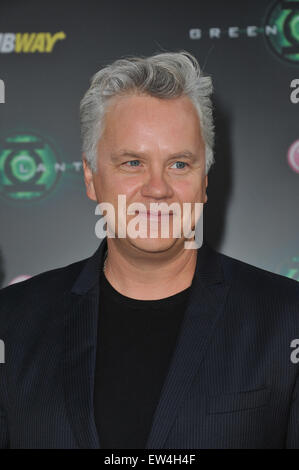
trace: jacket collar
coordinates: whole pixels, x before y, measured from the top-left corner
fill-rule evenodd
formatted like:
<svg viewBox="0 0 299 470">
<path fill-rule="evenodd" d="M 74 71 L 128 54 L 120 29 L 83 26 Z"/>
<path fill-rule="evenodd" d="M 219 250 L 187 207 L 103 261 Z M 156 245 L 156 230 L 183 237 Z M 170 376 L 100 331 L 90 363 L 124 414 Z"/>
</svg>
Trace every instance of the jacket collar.
<svg viewBox="0 0 299 470">
<path fill-rule="evenodd" d="M 221 282 L 223 279 L 223 272 L 219 256 L 205 241 L 197 252 L 197 259 L 193 282 L 195 282 L 199 279 L 206 284 L 211 284 Z M 91 257 L 87 259 L 85 266 L 79 275 L 72 288 L 71 292 L 77 294 L 81 295 L 86 293 L 99 282 L 99 278 L 100 270 L 103 265 L 104 260 L 108 247 L 106 236 L 102 241 L 97 249 Z"/>
<path fill-rule="evenodd" d="M 221 256 L 206 244 L 198 249 L 196 267 L 188 301 L 180 332 L 154 415 L 150 432 L 145 449 L 162 449 L 167 443 L 167 437 L 195 376 L 199 371 L 206 350 L 222 315 L 229 290 L 229 284 L 224 278 L 221 262 Z M 63 383 L 66 407 L 71 425 L 79 448 L 101 448 L 100 440 L 96 427 L 94 415 L 94 382 L 96 359 L 98 319 L 101 304 L 100 295 L 100 271 L 107 248 L 107 239 L 104 239 L 94 254 L 88 259 L 73 286 L 71 292 L 65 293 L 63 304 L 64 318 Z"/>
</svg>

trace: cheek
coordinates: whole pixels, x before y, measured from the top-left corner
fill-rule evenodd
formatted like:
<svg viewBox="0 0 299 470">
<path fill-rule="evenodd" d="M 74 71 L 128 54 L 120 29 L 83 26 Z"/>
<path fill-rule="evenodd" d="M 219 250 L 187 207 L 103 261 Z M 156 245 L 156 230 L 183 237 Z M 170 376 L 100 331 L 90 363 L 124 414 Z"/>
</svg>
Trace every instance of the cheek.
<svg viewBox="0 0 299 470">
<path fill-rule="evenodd" d="M 130 175 L 130 177 L 125 177 L 128 175 L 118 175 L 113 178 L 113 184 L 114 185 L 110 184 L 110 193 L 112 192 L 117 199 L 118 194 L 126 195 L 128 199 L 136 194 L 142 188 L 142 183 L 140 177 L 136 176 Z"/>
<path fill-rule="evenodd" d="M 177 182 L 175 186 L 175 193 L 178 199 L 182 202 L 202 202 L 203 196 L 203 186 L 199 184 L 198 185 L 198 181 L 192 181 L 194 180 L 189 181 L 185 181 Z"/>
<path fill-rule="evenodd" d="M 125 195 L 128 201 L 132 198 L 139 189 L 140 191 L 140 179 L 132 177 L 127 178 L 123 175 L 111 175 L 111 173 L 106 174 L 104 173 L 97 179 L 96 184 L 96 192 L 98 197 L 100 197 L 102 202 L 110 202 L 117 203 L 119 195 Z"/>
</svg>

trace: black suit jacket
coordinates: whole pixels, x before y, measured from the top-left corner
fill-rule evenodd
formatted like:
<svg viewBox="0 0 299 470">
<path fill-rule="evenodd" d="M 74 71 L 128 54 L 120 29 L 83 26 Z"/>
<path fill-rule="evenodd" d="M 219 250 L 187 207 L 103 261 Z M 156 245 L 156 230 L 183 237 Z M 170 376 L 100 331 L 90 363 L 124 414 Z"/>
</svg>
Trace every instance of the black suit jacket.
<svg viewBox="0 0 299 470">
<path fill-rule="evenodd" d="M 205 243 L 198 251 L 197 262 L 189 301 L 178 340 L 162 390 L 146 445 L 147 449 L 259 448 L 299 448 L 299 364 L 291 360 L 291 342 L 299 337 L 299 286 L 297 282 L 252 266 L 217 252 Z M 0 365 L 0 448 L 101 448 L 94 418 L 93 399 L 98 317 L 101 301 L 99 297 L 99 271 L 107 245 L 105 238 L 93 256 L 65 267 L 43 273 L 23 282 L 0 290 L 0 337 L 5 343 L 5 363 Z"/>
</svg>

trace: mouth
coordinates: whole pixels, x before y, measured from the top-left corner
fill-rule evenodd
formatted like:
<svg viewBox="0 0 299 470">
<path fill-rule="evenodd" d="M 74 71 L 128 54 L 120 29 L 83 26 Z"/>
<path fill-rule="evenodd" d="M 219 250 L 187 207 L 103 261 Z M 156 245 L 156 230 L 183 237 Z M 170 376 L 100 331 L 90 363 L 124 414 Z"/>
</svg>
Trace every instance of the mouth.
<svg viewBox="0 0 299 470">
<path fill-rule="evenodd" d="M 163 213 L 159 212 L 161 211 L 155 212 L 149 210 L 145 212 L 144 210 L 144 212 L 136 210 L 135 213 L 135 215 L 139 215 L 138 214 L 144 217 L 146 216 L 149 218 L 165 218 L 173 215 L 173 213 L 172 211 Z"/>
</svg>

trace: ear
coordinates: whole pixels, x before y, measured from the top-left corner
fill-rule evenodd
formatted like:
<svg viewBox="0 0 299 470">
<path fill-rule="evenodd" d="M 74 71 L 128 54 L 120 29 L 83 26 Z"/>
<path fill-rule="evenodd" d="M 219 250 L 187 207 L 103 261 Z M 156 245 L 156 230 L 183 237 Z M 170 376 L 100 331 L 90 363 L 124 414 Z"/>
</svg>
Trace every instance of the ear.
<svg viewBox="0 0 299 470">
<path fill-rule="evenodd" d="M 205 199 L 204 203 L 206 203 L 208 201 L 208 197 L 206 191 L 206 190 L 208 186 L 208 175 L 206 175 L 205 178 Z"/>
<path fill-rule="evenodd" d="M 89 198 L 94 201 L 97 201 L 97 199 L 95 191 L 93 179 L 93 175 L 92 171 L 87 163 L 86 158 L 84 153 L 83 152 L 82 161 L 83 159 L 83 164 L 84 180 L 86 188 L 86 193 Z"/>
</svg>

